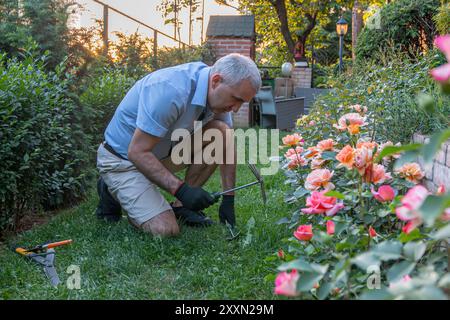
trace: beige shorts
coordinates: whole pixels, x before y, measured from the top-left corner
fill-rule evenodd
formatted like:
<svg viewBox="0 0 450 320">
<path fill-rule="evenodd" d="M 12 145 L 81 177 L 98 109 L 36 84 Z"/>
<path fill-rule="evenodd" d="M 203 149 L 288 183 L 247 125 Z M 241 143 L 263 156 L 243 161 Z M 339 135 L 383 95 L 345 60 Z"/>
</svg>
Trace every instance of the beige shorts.
<svg viewBox="0 0 450 320">
<path fill-rule="evenodd" d="M 165 211 L 172 209 L 170 205 L 158 189 L 158 187 L 150 181 L 136 168 L 132 162 L 120 158 L 110 152 L 104 147 L 102 142 L 97 151 L 97 167 L 101 176 L 107 185 L 112 196 L 119 202 L 130 218 L 134 219 L 139 225 L 160 214 Z M 185 169 L 188 166 L 184 164 L 176 165 L 171 161 L 171 156 L 159 161 L 172 173 Z M 180 144 L 184 143 L 183 139 Z"/>
</svg>

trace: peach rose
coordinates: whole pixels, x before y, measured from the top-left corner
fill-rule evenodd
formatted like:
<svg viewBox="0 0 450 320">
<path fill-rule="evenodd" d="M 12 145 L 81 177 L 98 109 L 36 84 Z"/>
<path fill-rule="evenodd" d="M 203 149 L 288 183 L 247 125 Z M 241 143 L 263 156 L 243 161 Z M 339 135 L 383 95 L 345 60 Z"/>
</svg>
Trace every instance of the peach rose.
<svg viewBox="0 0 450 320">
<path fill-rule="evenodd" d="M 397 159 L 401 157 L 401 155 L 400 153 L 397 153 L 390 155 L 383 158 L 384 161 L 388 161 L 392 158 Z M 390 141 L 387 141 L 379 146 L 378 151 L 381 152 L 385 147 L 389 146 L 393 146 L 395 145 Z M 394 146 L 401 146 L 401 143 L 398 143 Z"/>
<path fill-rule="evenodd" d="M 322 159 L 319 155 L 318 157 L 315 157 L 311 162 L 311 169 L 313 170 L 317 169 L 321 169 L 322 167 L 322 166 L 326 160 Z"/>
<path fill-rule="evenodd" d="M 367 112 L 368 110 L 369 109 L 365 106 L 361 106 L 360 104 L 355 104 L 357 105 L 353 105 L 349 107 L 351 109 L 361 114 L 363 114 Z"/>
<path fill-rule="evenodd" d="M 309 159 L 314 157 L 319 154 L 320 154 L 320 150 L 316 147 L 309 147 L 307 150 L 306 155 L 305 153 L 305 158 L 308 158 Z"/>
<path fill-rule="evenodd" d="M 388 180 L 392 179 L 392 177 L 390 173 L 386 173 L 386 170 L 384 166 L 380 164 L 373 164 L 370 170 L 370 167 L 368 167 L 365 172 L 365 181 L 367 182 L 371 182 L 375 184 L 381 184 Z"/>
<path fill-rule="evenodd" d="M 297 146 L 295 149 L 293 148 L 288 149 L 286 153 L 285 152 L 285 157 L 288 158 L 289 158 L 294 155 L 301 155 L 301 153 L 302 153 L 304 149 L 300 146 Z"/>
<path fill-rule="evenodd" d="M 354 161 L 354 152 L 353 148 L 349 145 L 347 145 L 336 155 L 336 159 L 340 162 L 338 166 L 339 167 L 346 166 L 350 171 L 353 167 Z"/>
<path fill-rule="evenodd" d="M 321 151 L 329 151 L 333 150 L 335 144 L 337 144 L 332 140 L 334 139 L 326 139 L 321 141 L 317 144 L 317 148 Z"/>
<path fill-rule="evenodd" d="M 424 177 L 424 173 L 421 169 L 418 163 L 412 162 L 413 163 L 408 163 L 404 164 L 401 168 L 397 169 L 396 171 L 400 176 L 401 177 L 416 184 L 418 184 L 423 177 Z"/>
<path fill-rule="evenodd" d="M 364 147 L 368 149 L 373 150 L 377 148 L 378 147 L 378 143 L 374 141 L 358 141 L 356 148 L 362 148 Z"/>
<path fill-rule="evenodd" d="M 317 190 L 321 188 L 325 188 L 323 189 L 328 190 L 334 189 L 334 185 L 330 181 L 332 177 L 334 172 L 330 172 L 330 170 L 326 169 L 316 169 L 311 172 L 307 177 L 305 183 L 305 188 L 309 190 Z"/>
<path fill-rule="evenodd" d="M 372 150 L 365 147 L 363 147 L 355 150 L 354 157 L 354 166 L 358 171 L 361 176 L 365 173 L 366 169 L 372 165 L 373 157 L 373 152 Z"/>
<path fill-rule="evenodd" d="M 334 124 L 333 126 L 339 130 L 344 131 L 344 130 L 348 130 L 351 134 L 354 134 L 359 133 L 359 127 L 364 126 L 368 123 L 365 122 L 366 118 L 357 113 L 348 113 L 343 116 L 338 120 L 338 124 Z"/>
<path fill-rule="evenodd" d="M 290 156 L 289 159 L 288 168 L 291 170 L 293 170 L 301 166 L 305 166 L 307 163 L 306 158 L 305 160 L 302 156 L 294 154 L 295 155 Z"/>
<path fill-rule="evenodd" d="M 288 135 L 282 138 L 282 141 L 285 146 L 292 146 L 290 147 L 296 146 L 303 143 L 304 141 L 304 139 L 299 134 L 295 133 L 292 135 Z"/>
</svg>

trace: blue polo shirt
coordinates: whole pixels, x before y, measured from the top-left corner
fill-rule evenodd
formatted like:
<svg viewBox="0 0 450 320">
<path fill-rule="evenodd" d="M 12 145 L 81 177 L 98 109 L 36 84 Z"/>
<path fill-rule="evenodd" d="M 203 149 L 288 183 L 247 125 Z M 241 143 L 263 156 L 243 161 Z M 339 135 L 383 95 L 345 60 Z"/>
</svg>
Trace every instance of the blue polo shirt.
<svg viewBox="0 0 450 320">
<path fill-rule="evenodd" d="M 152 151 L 160 159 L 168 157 L 173 143 L 170 138 L 172 132 L 176 129 L 183 128 L 192 132 L 194 128 L 194 122 L 204 113 L 202 124 L 203 125 L 212 119 L 214 115 L 207 104 L 207 98 L 210 67 L 201 62 L 194 62 L 158 70 L 151 73 L 135 83 L 118 106 L 113 117 L 105 131 L 105 141 L 118 153 L 127 159 L 128 148 L 135 130 L 137 128 L 151 135 L 162 138 Z M 230 113 L 225 113 L 214 117 L 226 122 L 231 128 L 232 122 Z"/>
</svg>

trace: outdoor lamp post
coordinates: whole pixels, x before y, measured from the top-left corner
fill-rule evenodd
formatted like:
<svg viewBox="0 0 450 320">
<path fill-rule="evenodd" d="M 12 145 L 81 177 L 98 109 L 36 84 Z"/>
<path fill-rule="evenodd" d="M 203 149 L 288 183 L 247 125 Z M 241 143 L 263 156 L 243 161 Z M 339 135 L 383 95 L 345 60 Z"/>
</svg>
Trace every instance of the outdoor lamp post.
<svg viewBox="0 0 450 320">
<path fill-rule="evenodd" d="M 347 32 L 348 30 L 348 24 L 346 20 L 342 17 L 341 17 L 336 24 L 336 29 L 337 33 L 339 36 L 339 72 L 342 73 L 343 65 L 342 57 L 343 55 L 343 38 Z"/>
</svg>

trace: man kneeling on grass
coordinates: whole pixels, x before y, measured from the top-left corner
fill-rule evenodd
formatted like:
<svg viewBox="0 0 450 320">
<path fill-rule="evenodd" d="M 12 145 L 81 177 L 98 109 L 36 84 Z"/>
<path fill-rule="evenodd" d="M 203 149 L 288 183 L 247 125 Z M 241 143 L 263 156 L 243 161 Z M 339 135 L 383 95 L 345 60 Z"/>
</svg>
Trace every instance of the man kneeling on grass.
<svg viewBox="0 0 450 320">
<path fill-rule="evenodd" d="M 227 135 L 225 131 L 233 126 L 230 111 L 237 112 L 243 103 L 252 100 L 261 85 L 261 77 L 255 64 L 250 58 L 237 54 L 231 54 L 219 59 L 211 68 L 201 62 L 189 63 L 156 71 L 139 80 L 129 91 L 118 107 L 105 132 L 105 140 L 97 150 L 97 167 L 100 173 L 98 188 L 100 200 L 96 213 L 98 218 L 116 222 L 121 218 L 121 207 L 128 213 L 128 219 L 132 225 L 146 232 L 163 236 L 178 235 L 179 229 L 176 218 L 194 226 L 208 226 L 214 222 L 201 211 L 216 202 L 215 198 L 201 187 L 219 165 L 223 190 L 231 189 L 235 186 L 236 166 L 235 161 L 208 164 L 209 161 L 175 164 L 171 155 L 173 148 L 181 146 L 170 140 L 172 132 L 177 129 L 185 129 L 192 134 L 194 130 L 194 122 L 201 121 L 200 129 L 203 133 L 212 128 L 220 131 L 224 140 Z M 235 225 L 234 200 L 234 192 L 223 195 L 219 211 L 220 222 Z M 156 187 L 166 190 L 178 199 L 170 205 Z M 173 173 L 187 167 L 184 182 L 176 177 Z M 231 141 L 223 141 L 223 158 L 228 159 L 226 153 Z M 183 139 L 177 143 L 192 143 L 191 139 Z M 192 150 L 191 159 L 202 150 Z M 203 148 L 208 144 L 203 142 L 199 148 Z"/>
</svg>

